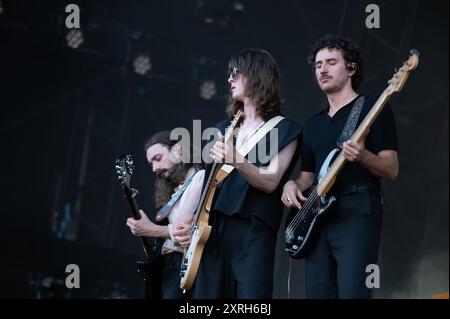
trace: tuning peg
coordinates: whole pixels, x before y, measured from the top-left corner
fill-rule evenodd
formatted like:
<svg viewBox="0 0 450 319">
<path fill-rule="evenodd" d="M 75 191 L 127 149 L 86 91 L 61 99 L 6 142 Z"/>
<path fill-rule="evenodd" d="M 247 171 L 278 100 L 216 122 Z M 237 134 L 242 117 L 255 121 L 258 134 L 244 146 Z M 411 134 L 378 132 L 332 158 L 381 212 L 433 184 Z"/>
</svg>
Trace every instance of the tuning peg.
<svg viewBox="0 0 450 319">
<path fill-rule="evenodd" d="M 390 83 L 393 81 L 389 80 L 387 82 L 388 84 L 392 84 Z"/>
<path fill-rule="evenodd" d="M 398 68 L 395 68 L 394 72 L 395 71 L 396 74 L 399 70 Z"/>
</svg>

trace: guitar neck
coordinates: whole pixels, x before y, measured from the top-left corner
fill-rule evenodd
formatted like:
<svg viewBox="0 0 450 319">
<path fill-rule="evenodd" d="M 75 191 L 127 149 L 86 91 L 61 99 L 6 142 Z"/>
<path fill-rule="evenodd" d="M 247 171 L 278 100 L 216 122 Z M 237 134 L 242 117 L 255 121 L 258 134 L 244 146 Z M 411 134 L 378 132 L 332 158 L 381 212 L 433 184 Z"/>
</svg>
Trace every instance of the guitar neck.
<svg viewBox="0 0 450 319">
<path fill-rule="evenodd" d="M 200 214 L 206 204 L 206 200 L 210 191 L 214 176 L 215 176 L 217 171 L 219 167 L 217 163 L 213 161 L 213 163 L 209 176 L 202 194 L 195 214 L 194 223 L 192 224 L 198 224 L 199 220 L 201 214 Z M 208 222 L 203 220 L 202 220 L 202 222 Z"/>
<path fill-rule="evenodd" d="M 141 219 L 141 215 L 139 211 L 139 207 L 136 201 L 132 190 L 125 185 L 123 184 L 122 186 L 131 210 L 133 218 L 137 220 Z M 156 246 L 152 245 L 151 245 L 147 237 L 140 237 L 143 245 L 144 250 L 146 257 L 150 257 L 151 256 L 155 253 L 154 249 L 151 248 Z"/>
<path fill-rule="evenodd" d="M 139 207 L 136 201 L 132 190 L 123 185 L 123 189 L 127 199 L 129 205 L 131 209 L 132 217 L 137 220 L 141 219 L 141 215 L 139 211 Z"/>
<path fill-rule="evenodd" d="M 200 224 L 198 223 L 208 224 L 209 210 L 211 207 L 215 191 L 215 184 L 213 186 L 213 182 L 217 183 L 217 174 L 220 167 L 219 164 L 214 161 L 204 189 L 200 199 L 200 201 L 196 211 L 193 224 Z M 224 143 L 229 143 L 231 140 L 235 131 L 236 127 L 241 119 L 243 112 L 240 110 L 238 110 L 233 119 L 229 127 L 226 131 L 223 139 Z"/>
<path fill-rule="evenodd" d="M 351 140 L 358 143 L 363 139 L 367 131 L 372 125 L 384 107 L 390 97 L 385 90 L 378 99 L 374 105 L 353 134 Z M 334 161 L 329 170 L 323 179 L 319 183 L 317 188 L 317 192 L 319 196 L 321 196 L 329 192 L 329 191 L 334 184 L 337 177 L 339 173 L 343 167 L 346 161 L 342 150 Z"/>
</svg>

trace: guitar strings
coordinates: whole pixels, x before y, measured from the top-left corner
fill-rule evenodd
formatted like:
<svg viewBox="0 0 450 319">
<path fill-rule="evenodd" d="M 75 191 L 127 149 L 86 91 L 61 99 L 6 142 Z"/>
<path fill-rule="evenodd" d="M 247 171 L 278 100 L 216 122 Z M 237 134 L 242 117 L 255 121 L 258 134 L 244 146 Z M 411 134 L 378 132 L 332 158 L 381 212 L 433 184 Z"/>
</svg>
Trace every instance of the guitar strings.
<svg viewBox="0 0 450 319">
<path fill-rule="evenodd" d="M 310 213 L 309 210 L 311 208 L 318 196 L 317 191 L 317 189 L 319 185 L 317 185 L 313 190 L 313 195 L 310 196 L 304 206 L 298 211 L 296 215 L 287 227 L 286 232 L 287 233 L 289 227 L 289 234 L 292 234 L 294 229 L 297 228 L 306 215 L 306 214 Z M 330 169 L 328 173 L 333 170 L 337 159 L 341 156 L 342 150 L 338 155 L 336 159 Z"/>
<path fill-rule="evenodd" d="M 290 223 L 288 227 L 289 228 L 289 232 L 292 232 L 294 228 L 296 228 L 300 223 L 304 216 L 308 213 L 310 208 L 311 208 L 318 196 L 317 191 L 317 185 L 313 190 L 313 195 L 310 196 L 305 204 L 296 215 Z"/>
</svg>

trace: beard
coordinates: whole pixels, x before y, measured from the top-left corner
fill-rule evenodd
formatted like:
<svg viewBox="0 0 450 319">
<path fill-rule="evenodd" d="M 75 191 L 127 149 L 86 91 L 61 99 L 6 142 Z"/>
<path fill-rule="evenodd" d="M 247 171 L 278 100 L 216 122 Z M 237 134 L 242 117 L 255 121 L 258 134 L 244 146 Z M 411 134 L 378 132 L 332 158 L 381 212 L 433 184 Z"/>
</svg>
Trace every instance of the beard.
<svg viewBox="0 0 450 319">
<path fill-rule="evenodd" d="M 178 163 L 167 169 L 161 170 L 157 175 L 155 182 L 155 190 L 154 194 L 155 206 L 159 208 L 165 205 L 170 199 L 176 187 L 180 185 L 185 179 L 187 172 L 192 165 L 187 165 L 183 163 Z"/>
</svg>

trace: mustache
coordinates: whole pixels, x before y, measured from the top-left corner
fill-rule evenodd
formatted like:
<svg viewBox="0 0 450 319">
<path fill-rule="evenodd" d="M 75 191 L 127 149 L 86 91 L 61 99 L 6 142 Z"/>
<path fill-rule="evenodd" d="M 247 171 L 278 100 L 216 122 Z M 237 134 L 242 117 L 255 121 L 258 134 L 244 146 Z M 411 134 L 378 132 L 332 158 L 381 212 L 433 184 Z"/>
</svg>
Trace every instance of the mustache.
<svg viewBox="0 0 450 319">
<path fill-rule="evenodd" d="M 163 178 L 162 174 L 163 174 L 169 170 L 167 169 L 159 169 L 155 171 L 155 173 L 159 178 Z"/>
</svg>

